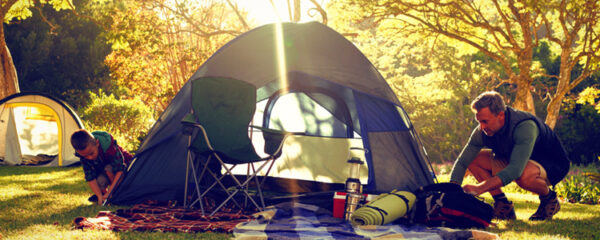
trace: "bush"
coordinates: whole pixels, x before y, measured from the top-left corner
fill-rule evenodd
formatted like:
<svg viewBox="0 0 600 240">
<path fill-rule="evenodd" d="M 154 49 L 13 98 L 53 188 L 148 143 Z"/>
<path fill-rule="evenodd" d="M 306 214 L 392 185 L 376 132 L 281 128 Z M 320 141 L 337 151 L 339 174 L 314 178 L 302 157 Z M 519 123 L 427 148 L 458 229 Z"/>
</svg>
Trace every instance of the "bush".
<svg viewBox="0 0 600 240">
<path fill-rule="evenodd" d="M 600 151 L 600 91 L 594 88 L 588 88 L 579 94 L 578 99 L 566 99 L 561 110 L 562 112 L 557 125 L 555 129 L 561 140 L 568 154 L 571 161 L 575 164 L 580 165 L 585 165 L 599 161 Z"/>
<path fill-rule="evenodd" d="M 573 203 L 600 204 L 600 188 L 598 184 L 593 182 L 585 173 L 584 175 L 573 175 L 568 177 L 563 181 L 557 184 L 557 194 L 567 201 Z"/>
<path fill-rule="evenodd" d="M 147 106 L 137 99 L 130 100 L 118 99 L 112 94 L 107 96 L 104 92 L 101 91 L 97 94 L 90 92 L 91 103 L 82 110 L 82 118 L 87 129 L 92 130 L 101 130 L 111 133 L 120 146 L 133 153 L 137 150 L 141 140 L 145 135 L 154 121 L 151 108 Z"/>
</svg>

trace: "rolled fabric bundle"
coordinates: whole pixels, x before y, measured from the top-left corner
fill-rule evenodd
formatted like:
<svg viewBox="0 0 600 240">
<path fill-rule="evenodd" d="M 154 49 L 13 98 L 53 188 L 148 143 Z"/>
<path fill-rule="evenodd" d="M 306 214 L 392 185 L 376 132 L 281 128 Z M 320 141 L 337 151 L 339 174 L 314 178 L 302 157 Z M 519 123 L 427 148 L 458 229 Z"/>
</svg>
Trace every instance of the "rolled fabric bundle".
<svg viewBox="0 0 600 240">
<path fill-rule="evenodd" d="M 350 220 L 352 225 L 383 225 L 394 221 L 399 218 L 404 216 L 413 206 L 416 200 L 416 196 L 412 192 L 394 190 L 388 194 L 382 194 L 374 200 L 359 208 L 351 215 Z"/>
</svg>

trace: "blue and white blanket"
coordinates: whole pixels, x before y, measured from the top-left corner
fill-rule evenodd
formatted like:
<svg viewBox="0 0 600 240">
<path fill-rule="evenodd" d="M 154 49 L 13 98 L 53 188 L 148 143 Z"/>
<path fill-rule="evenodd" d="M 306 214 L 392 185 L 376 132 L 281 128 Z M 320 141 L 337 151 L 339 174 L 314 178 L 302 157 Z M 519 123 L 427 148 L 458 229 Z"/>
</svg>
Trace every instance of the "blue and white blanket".
<svg viewBox="0 0 600 240">
<path fill-rule="evenodd" d="M 265 211 L 257 213 L 258 218 L 249 222 L 238 224 L 233 231 L 235 239 L 346 239 L 433 239 L 437 240 L 470 239 L 500 239 L 497 235 L 492 233 L 476 230 L 457 230 L 446 228 L 430 228 L 422 226 L 406 226 L 389 224 L 377 226 L 375 225 L 357 226 L 353 226 L 341 219 L 332 217 L 331 212 L 317 206 L 298 203 L 283 203 L 265 209 Z"/>
</svg>

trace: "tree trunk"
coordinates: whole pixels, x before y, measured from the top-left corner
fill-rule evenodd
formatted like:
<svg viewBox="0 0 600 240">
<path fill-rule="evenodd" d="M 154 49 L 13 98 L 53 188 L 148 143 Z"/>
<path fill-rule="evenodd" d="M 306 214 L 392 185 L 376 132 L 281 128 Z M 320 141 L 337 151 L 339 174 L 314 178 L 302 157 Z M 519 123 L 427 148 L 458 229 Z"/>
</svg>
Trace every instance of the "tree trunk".
<svg viewBox="0 0 600 240">
<path fill-rule="evenodd" d="M 533 101 L 533 97 L 530 90 L 531 82 L 520 76 L 516 79 L 517 89 L 516 96 L 512 107 L 524 111 L 529 112 L 535 115 L 535 109 Z"/>
<path fill-rule="evenodd" d="M 570 60 L 569 58 L 572 52 L 570 48 L 562 50 L 561 54 L 561 63 L 556 92 L 553 95 L 551 100 L 547 106 L 547 114 L 545 122 L 550 128 L 554 129 L 558 119 L 560 112 L 560 108 L 565 95 L 571 90 L 570 84 L 571 80 L 571 75 L 573 67 L 569 64 Z"/>
<path fill-rule="evenodd" d="M 3 25 L 0 28 L 0 83 L 0 99 L 4 98 L 15 93 L 19 92 L 19 88 L 16 70 L 9 50 L 6 44 Z"/>
<path fill-rule="evenodd" d="M 555 126 L 557 122 L 559 116 L 561 104 L 564 96 L 564 94 L 557 94 L 549 103 L 547 107 L 547 115 L 545 121 L 545 122 L 550 128 L 554 129 Z"/>
<path fill-rule="evenodd" d="M 519 73 L 516 77 L 517 90 L 515 100 L 513 107 L 517 109 L 535 114 L 535 109 L 533 99 L 531 92 L 531 85 L 533 81 L 531 77 L 531 71 L 534 45 L 532 39 L 532 35 L 530 32 L 530 25 L 528 21 L 523 21 L 522 29 L 524 38 L 523 42 L 525 46 L 520 51 L 516 52 L 517 56 L 517 62 L 519 70 Z M 524 19 L 530 19 L 531 15 L 528 14 L 524 15 Z"/>
</svg>

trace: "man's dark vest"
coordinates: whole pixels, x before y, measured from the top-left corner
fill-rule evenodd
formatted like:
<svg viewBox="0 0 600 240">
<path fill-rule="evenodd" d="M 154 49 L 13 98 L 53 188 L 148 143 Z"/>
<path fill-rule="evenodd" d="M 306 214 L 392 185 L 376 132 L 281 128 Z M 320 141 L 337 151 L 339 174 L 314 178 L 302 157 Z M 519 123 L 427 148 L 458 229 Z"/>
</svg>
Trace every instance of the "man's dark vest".
<svg viewBox="0 0 600 240">
<path fill-rule="evenodd" d="M 515 127 L 520 123 L 527 120 L 533 120 L 536 124 L 539 130 L 539 134 L 536 140 L 530 159 L 534 160 L 542 165 L 546 171 L 551 184 L 555 185 L 565 177 L 569 169 L 570 162 L 564 149 L 560 141 L 554 132 L 543 122 L 532 114 L 507 107 L 505 114 L 505 122 L 503 127 L 496 133 L 492 136 L 488 136 L 481 132 L 484 144 L 492 150 L 496 157 L 509 160 L 515 143 L 513 137 Z"/>
</svg>

